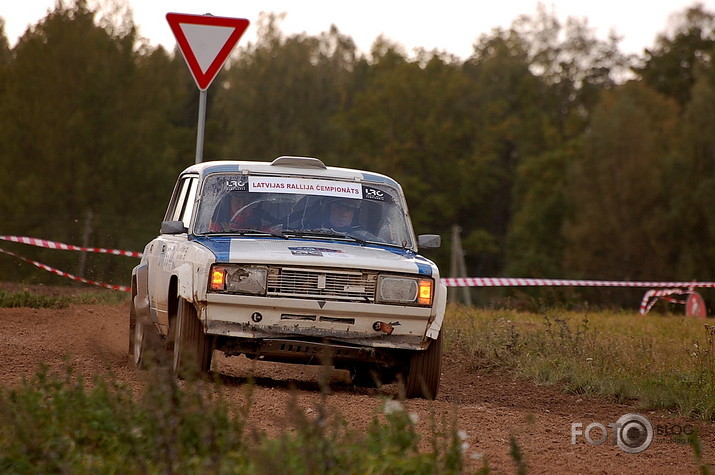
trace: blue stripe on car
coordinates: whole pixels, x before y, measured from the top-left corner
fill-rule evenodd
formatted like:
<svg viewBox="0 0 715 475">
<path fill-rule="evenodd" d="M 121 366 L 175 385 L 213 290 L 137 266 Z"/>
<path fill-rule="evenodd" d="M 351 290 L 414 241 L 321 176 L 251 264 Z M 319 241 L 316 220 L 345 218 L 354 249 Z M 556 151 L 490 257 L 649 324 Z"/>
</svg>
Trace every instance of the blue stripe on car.
<svg viewBox="0 0 715 475">
<path fill-rule="evenodd" d="M 433 268 L 431 264 L 427 262 L 423 262 L 421 257 L 416 259 L 416 264 L 418 268 L 419 274 L 424 275 L 431 276 Z"/>
<path fill-rule="evenodd" d="M 389 247 L 384 247 L 383 249 L 398 255 L 404 256 L 408 256 L 412 257 L 418 269 L 418 274 L 423 275 L 432 276 L 432 266 L 431 261 L 421 256 L 414 253 L 413 251 L 404 249 Z"/>
<path fill-rule="evenodd" d="M 202 245 L 211 251 L 215 256 L 217 262 L 228 262 L 230 255 L 230 248 L 231 238 L 227 237 L 214 237 L 210 238 L 202 237 L 195 237 L 194 241 Z"/>
</svg>

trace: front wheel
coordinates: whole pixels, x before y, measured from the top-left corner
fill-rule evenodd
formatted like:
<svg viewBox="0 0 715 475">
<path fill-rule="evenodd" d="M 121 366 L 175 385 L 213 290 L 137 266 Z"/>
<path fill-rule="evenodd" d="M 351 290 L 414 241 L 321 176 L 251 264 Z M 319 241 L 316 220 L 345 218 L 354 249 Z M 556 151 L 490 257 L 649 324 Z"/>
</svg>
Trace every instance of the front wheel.
<svg viewBox="0 0 715 475">
<path fill-rule="evenodd" d="M 439 333 L 438 339 L 432 341 L 427 349 L 414 352 L 410 359 L 410 363 L 405 385 L 405 396 L 408 398 L 416 398 L 435 399 L 438 391 L 441 373 L 442 347 L 442 332 Z"/>
<path fill-rule="evenodd" d="M 213 349 L 213 339 L 205 333 L 194 306 L 184 299 L 180 299 L 177 316 L 176 338 L 175 336 L 173 369 L 175 374 L 182 379 L 189 377 L 205 375 L 209 372 L 210 368 Z"/>
</svg>

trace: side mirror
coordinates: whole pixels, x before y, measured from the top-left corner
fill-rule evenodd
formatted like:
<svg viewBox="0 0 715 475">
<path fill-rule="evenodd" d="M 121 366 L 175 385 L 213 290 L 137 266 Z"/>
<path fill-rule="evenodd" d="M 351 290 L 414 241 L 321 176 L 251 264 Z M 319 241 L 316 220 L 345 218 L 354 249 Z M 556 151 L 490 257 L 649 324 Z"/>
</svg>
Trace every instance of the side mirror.
<svg viewBox="0 0 715 475">
<path fill-rule="evenodd" d="M 441 236 L 436 234 L 426 234 L 418 236 L 418 247 L 427 249 L 430 248 L 439 248 L 441 245 Z"/>
<path fill-rule="evenodd" d="M 162 221 L 160 230 L 161 234 L 180 234 L 185 233 L 188 231 L 183 222 L 181 221 Z"/>
</svg>

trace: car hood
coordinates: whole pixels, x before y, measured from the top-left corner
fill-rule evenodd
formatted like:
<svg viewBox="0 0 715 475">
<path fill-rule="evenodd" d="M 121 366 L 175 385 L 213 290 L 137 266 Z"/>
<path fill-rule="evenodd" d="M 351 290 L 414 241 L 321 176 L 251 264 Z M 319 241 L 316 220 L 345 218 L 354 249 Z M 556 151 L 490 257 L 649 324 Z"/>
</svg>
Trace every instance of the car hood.
<svg viewBox="0 0 715 475">
<path fill-rule="evenodd" d="M 358 269 L 367 269 L 434 276 L 437 272 L 435 265 L 429 260 L 410 250 L 370 245 L 363 245 L 331 241 L 294 239 L 261 239 L 241 237 L 221 237 L 198 237 L 194 241 L 208 248 L 216 257 L 216 262 L 235 263 L 268 264 L 288 266 L 335 267 Z"/>
</svg>

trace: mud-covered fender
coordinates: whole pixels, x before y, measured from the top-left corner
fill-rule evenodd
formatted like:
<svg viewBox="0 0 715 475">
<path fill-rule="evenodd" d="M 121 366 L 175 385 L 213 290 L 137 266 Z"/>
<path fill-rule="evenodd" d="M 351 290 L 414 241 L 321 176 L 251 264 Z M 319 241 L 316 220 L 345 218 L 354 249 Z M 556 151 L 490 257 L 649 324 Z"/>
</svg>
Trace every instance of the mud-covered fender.
<svg viewBox="0 0 715 475">
<path fill-rule="evenodd" d="M 439 290 L 435 296 L 434 308 L 436 312 L 436 315 L 434 319 L 427 329 L 426 336 L 432 339 L 437 339 L 441 330 L 442 322 L 443 322 L 446 308 L 446 303 L 447 289 L 445 285 L 439 283 Z"/>
<path fill-rule="evenodd" d="M 135 286 L 133 290 L 133 303 L 136 317 L 141 318 L 150 319 L 150 306 L 148 288 L 148 265 L 144 263 L 134 267 L 133 272 Z"/>
<path fill-rule="evenodd" d="M 195 298 L 193 271 L 193 266 L 185 262 L 174 270 L 174 274 L 177 278 L 178 282 L 177 291 L 177 296 L 186 300 L 186 301 L 193 302 Z"/>
</svg>

